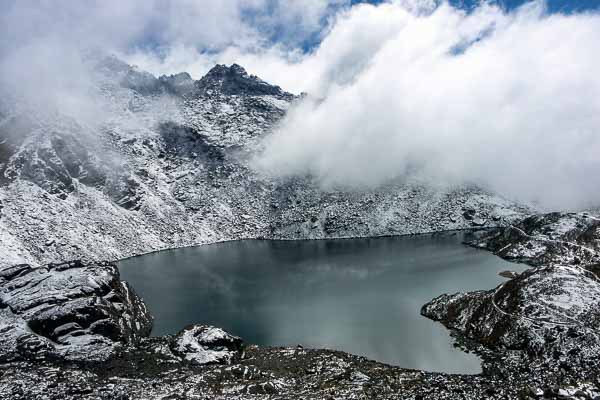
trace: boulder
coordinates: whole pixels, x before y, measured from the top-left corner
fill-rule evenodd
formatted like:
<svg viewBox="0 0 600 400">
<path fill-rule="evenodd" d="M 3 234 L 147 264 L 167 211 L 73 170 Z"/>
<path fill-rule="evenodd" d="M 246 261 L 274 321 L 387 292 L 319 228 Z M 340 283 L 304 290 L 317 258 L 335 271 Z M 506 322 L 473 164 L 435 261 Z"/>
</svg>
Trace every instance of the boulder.
<svg viewBox="0 0 600 400">
<path fill-rule="evenodd" d="M 243 342 L 241 338 L 232 335 L 219 328 L 202 325 L 192 325 L 184 329 L 176 335 L 172 348 L 173 353 L 181 357 L 195 365 L 216 364 L 229 364 L 241 354 Z"/>
<path fill-rule="evenodd" d="M 23 264 L 0 270 L 1 305 L 4 310 L 0 315 L 0 324 L 12 327 L 0 343 L 0 359 L 17 359 L 24 354 L 29 358 L 41 352 L 76 360 L 92 357 L 106 358 L 118 344 L 131 344 L 150 334 L 153 320 L 141 299 L 127 283 L 120 281 L 118 269 L 111 263 L 96 263 L 85 265 L 79 260 L 67 263 L 39 267 Z"/>
</svg>

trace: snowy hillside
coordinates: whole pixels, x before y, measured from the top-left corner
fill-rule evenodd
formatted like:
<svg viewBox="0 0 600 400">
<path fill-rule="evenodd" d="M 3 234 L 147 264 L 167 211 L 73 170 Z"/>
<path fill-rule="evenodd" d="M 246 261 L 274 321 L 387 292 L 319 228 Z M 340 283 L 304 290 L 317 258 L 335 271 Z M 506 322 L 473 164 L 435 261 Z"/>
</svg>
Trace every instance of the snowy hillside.
<svg viewBox="0 0 600 400">
<path fill-rule="evenodd" d="M 523 216 L 528 210 L 513 203 L 475 188 L 438 189 L 419 184 L 393 183 L 372 191 L 325 191 L 308 178 L 281 179 L 267 178 L 253 171 L 249 161 L 260 146 L 260 141 L 300 98 L 250 75 L 240 66 L 217 66 L 197 82 L 186 73 L 157 77 L 110 57 L 89 57 L 94 78 L 91 91 L 100 111 L 95 122 L 62 113 L 61 109 L 37 106 L 7 94 L 0 105 L 0 261 L 4 266 L 20 262 L 36 264 L 76 259 L 113 260 L 156 250 L 244 238 L 294 239 L 394 235 L 499 225 Z"/>
</svg>

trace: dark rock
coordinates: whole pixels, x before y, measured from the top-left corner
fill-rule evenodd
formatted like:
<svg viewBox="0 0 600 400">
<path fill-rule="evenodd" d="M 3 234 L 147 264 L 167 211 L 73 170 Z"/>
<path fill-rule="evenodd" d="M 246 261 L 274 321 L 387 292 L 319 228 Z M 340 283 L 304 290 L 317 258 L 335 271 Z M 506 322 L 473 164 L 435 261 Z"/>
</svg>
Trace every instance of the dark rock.
<svg viewBox="0 0 600 400">
<path fill-rule="evenodd" d="M 512 279 L 518 276 L 519 275 L 517 272 L 513 271 L 510 271 L 506 270 L 508 271 L 500 271 L 498 275 L 505 278 L 510 279 Z"/>
<path fill-rule="evenodd" d="M 106 180 L 106 174 L 101 163 L 86 150 L 88 145 L 74 135 L 53 133 L 46 138 L 42 138 L 26 150 L 19 153 L 17 157 L 12 160 L 7 168 L 11 173 L 13 179 L 18 176 L 35 184 L 52 194 L 64 199 L 75 190 L 74 178 L 81 183 L 93 187 L 102 187 Z"/>
<path fill-rule="evenodd" d="M 188 73 L 184 72 L 178 74 L 166 76 L 167 75 L 160 76 L 159 79 L 166 91 L 172 94 L 180 96 L 185 96 L 190 94 L 195 90 L 194 81 Z"/>
<path fill-rule="evenodd" d="M 191 157 L 194 155 L 214 167 L 218 164 L 222 164 L 225 157 L 225 153 L 221 147 L 211 144 L 204 135 L 189 127 L 179 125 L 170 122 L 159 125 L 159 132 L 165 145 L 165 149 L 170 155 L 177 156 Z"/>
<path fill-rule="evenodd" d="M 121 82 L 121 86 L 134 90 L 143 95 L 157 95 L 163 93 L 163 87 L 160 80 L 155 77 L 151 74 L 145 71 L 142 71 L 134 67 L 129 67 Z"/>
<path fill-rule="evenodd" d="M 213 92 L 225 95 L 241 95 L 258 96 L 263 95 L 282 96 L 286 95 L 279 86 L 272 86 L 253 75 L 248 75 L 245 69 L 235 63 L 229 67 L 222 65 L 217 65 L 210 70 L 203 78 L 196 82 L 196 90 L 199 95 L 205 95 Z"/>
<path fill-rule="evenodd" d="M 473 220 L 475 216 L 476 212 L 476 210 L 471 208 L 468 208 L 463 210 L 463 217 L 468 220 Z"/>
<path fill-rule="evenodd" d="M 108 177 L 107 180 L 105 190 L 106 194 L 119 206 L 128 210 L 138 210 L 143 202 L 144 194 L 142 187 L 136 178 L 131 175 L 126 175 L 124 171 L 118 171 L 113 175 Z"/>
<path fill-rule="evenodd" d="M 10 159 L 16 156 L 20 147 L 26 139 L 36 127 L 36 123 L 30 119 L 27 115 L 18 115 L 4 119 L 0 125 L 0 186 L 8 184 L 18 177 L 19 171 L 19 162 L 15 160 Z"/>
</svg>

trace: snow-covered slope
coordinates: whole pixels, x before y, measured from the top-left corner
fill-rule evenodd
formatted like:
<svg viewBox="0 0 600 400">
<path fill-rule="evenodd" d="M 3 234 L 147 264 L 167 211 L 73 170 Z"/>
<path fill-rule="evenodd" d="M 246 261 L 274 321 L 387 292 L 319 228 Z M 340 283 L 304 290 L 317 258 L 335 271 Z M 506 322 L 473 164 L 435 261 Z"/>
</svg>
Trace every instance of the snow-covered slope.
<svg viewBox="0 0 600 400">
<path fill-rule="evenodd" d="M 249 161 L 260 145 L 260 139 L 270 131 L 299 98 L 246 73 L 240 66 L 217 66 L 197 82 L 186 73 L 156 78 L 113 57 L 91 58 L 93 82 L 91 93 L 99 111 L 97 120 L 91 122 L 49 106 L 41 109 L 25 101 L 3 101 L 0 111 L 0 264 L 61 262 L 74 259 L 113 260 L 156 250 L 244 238 L 293 239 L 393 235 L 497 225 L 522 216 L 527 209 L 475 188 L 436 189 L 419 184 L 393 184 L 370 191 L 325 191 L 307 178 L 277 179 L 260 176 L 250 168 Z"/>
</svg>

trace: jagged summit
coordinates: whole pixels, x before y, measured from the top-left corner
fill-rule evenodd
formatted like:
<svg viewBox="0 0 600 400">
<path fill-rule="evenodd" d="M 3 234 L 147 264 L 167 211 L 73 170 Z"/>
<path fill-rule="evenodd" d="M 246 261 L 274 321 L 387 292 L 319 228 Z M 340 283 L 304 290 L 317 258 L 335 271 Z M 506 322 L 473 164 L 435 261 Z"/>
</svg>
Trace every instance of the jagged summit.
<svg viewBox="0 0 600 400">
<path fill-rule="evenodd" d="M 135 66 L 131 66 L 114 56 L 107 56 L 94 61 L 97 70 L 103 73 L 117 77 L 121 86 L 134 90 L 143 95 L 158 95 L 166 93 L 187 98 L 208 96 L 218 94 L 226 96 L 259 96 L 268 95 L 291 100 L 293 95 L 284 91 L 278 86 L 269 84 L 256 76 L 248 74 L 244 68 L 237 64 L 228 65 L 217 64 L 204 76 L 195 82 L 188 72 L 182 72 L 172 75 L 163 75 L 157 78 L 149 72 L 142 70 Z"/>
<path fill-rule="evenodd" d="M 236 63 L 235 63 L 230 66 L 223 64 L 216 64 L 213 68 L 209 70 L 205 76 L 210 77 L 223 77 L 227 75 L 238 75 L 244 77 L 249 77 L 248 73 L 243 67 Z"/>
<path fill-rule="evenodd" d="M 196 82 L 196 86 L 201 95 L 217 92 L 226 95 L 266 95 L 281 96 L 285 94 L 279 86 L 271 85 L 254 75 L 249 75 L 244 68 L 235 63 L 229 66 L 217 64 L 202 78 Z"/>
<path fill-rule="evenodd" d="M 120 86 L 131 89 L 144 96 L 153 95 L 169 94 L 186 98 L 191 98 L 215 95 L 232 96 L 261 96 L 268 95 L 287 100 L 292 100 L 295 96 L 284 91 L 281 87 L 267 83 L 255 75 L 248 74 L 246 70 L 238 64 L 227 65 L 217 64 L 211 69 L 200 80 L 195 80 L 186 72 L 182 72 L 171 75 L 162 75 L 158 77 L 136 66 L 130 65 L 114 55 L 100 55 L 92 53 L 85 56 L 95 71 L 99 72 L 105 80 L 118 82 Z"/>
</svg>

